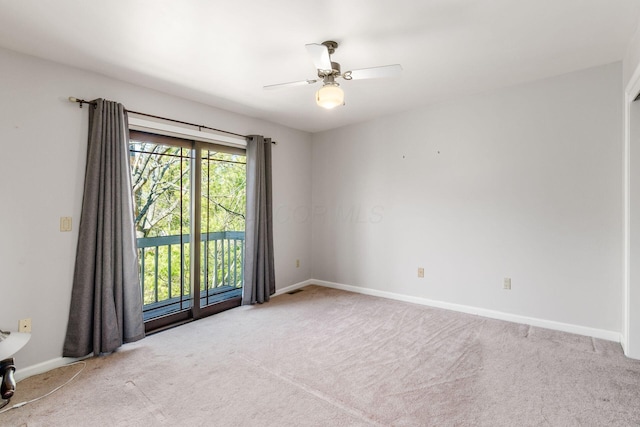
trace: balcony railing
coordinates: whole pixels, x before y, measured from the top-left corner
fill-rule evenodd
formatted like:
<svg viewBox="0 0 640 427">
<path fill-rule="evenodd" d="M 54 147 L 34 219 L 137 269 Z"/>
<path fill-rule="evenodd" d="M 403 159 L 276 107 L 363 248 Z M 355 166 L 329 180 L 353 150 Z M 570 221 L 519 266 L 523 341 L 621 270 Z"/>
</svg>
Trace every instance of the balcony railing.
<svg viewBox="0 0 640 427">
<path fill-rule="evenodd" d="M 190 308 L 192 304 L 190 293 L 190 235 L 173 235 L 137 239 L 142 293 L 144 302 L 143 315 L 145 320 Z M 244 231 L 224 231 L 220 232 L 202 233 L 200 237 L 201 242 L 200 307 L 241 295 L 241 290 L 243 283 L 244 241 L 245 235 Z"/>
</svg>

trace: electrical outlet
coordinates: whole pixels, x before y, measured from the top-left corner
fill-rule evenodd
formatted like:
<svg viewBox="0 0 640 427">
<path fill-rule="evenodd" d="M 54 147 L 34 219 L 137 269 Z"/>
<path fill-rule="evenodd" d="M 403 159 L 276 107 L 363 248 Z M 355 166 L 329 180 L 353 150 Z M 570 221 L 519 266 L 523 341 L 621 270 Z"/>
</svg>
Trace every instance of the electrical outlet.
<svg viewBox="0 0 640 427">
<path fill-rule="evenodd" d="M 300 266 L 300 260 L 298 259 L 296 259 L 296 268 L 299 268 Z"/>
<path fill-rule="evenodd" d="M 26 333 L 30 333 L 32 328 L 31 319 L 32 318 L 25 318 L 27 319 L 23 319 L 19 320 L 19 326 L 18 331 L 21 332 Z"/>
<path fill-rule="evenodd" d="M 424 268 L 418 268 L 418 277 L 420 278 L 424 278 Z"/>
<path fill-rule="evenodd" d="M 503 287 L 504 290 L 511 290 L 511 278 L 504 278 Z"/>
</svg>

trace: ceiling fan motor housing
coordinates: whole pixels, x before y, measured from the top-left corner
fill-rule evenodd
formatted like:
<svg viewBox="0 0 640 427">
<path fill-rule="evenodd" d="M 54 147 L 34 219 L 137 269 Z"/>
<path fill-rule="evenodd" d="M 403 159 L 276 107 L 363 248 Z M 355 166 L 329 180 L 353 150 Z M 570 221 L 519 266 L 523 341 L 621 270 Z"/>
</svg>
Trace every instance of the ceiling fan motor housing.
<svg viewBox="0 0 640 427">
<path fill-rule="evenodd" d="M 332 70 L 318 70 L 318 75 L 320 78 L 333 77 L 337 77 L 341 76 L 341 67 L 339 63 L 331 61 Z"/>
</svg>

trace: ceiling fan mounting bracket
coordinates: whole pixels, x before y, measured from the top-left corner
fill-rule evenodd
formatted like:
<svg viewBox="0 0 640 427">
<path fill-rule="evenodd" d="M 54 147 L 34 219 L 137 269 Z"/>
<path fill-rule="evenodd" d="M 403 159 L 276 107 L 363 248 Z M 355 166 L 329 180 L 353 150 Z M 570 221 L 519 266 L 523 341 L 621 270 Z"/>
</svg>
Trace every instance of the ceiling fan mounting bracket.
<svg viewBox="0 0 640 427">
<path fill-rule="evenodd" d="M 330 41 L 325 41 L 322 43 L 321 44 L 327 47 L 328 51 L 330 55 L 333 54 L 338 47 L 338 43 L 334 41 L 332 41 L 328 40 Z"/>
</svg>

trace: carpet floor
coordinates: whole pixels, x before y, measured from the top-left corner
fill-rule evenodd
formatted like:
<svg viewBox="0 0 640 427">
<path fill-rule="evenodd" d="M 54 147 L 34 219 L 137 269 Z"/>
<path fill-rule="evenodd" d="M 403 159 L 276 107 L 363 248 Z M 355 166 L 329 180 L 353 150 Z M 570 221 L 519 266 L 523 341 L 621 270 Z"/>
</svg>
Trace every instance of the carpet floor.
<svg viewBox="0 0 640 427">
<path fill-rule="evenodd" d="M 263 305 L 239 308 L 156 334 L 107 356 L 88 359 L 84 370 L 73 382 L 44 399 L 0 414 L 0 426 L 77 426 L 98 425 L 121 426 L 577 426 L 640 426 L 640 361 L 626 359 L 617 343 L 369 296 L 308 285 L 301 293 L 282 295 Z M 64 367 L 20 381 L 11 405 L 40 396 L 70 378 L 81 366 Z"/>
</svg>

